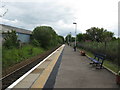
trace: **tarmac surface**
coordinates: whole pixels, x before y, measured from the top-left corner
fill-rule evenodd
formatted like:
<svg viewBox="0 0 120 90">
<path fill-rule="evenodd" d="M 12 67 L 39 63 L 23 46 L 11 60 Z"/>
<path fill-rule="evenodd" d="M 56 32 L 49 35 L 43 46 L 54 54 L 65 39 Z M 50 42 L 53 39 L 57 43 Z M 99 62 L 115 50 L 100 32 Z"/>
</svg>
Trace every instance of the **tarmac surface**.
<svg viewBox="0 0 120 90">
<path fill-rule="evenodd" d="M 54 89 L 55 88 L 118 88 L 118 86 L 115 81 L 116 78 L 115 75 L 108 71 L 109 70 L 103 69 L 96 69 L 95 66 L 89 64 L 91 61 L 85 56 L 81 56 L 78 50 L 75 52 L 74 52 L 72 47 L 66 45 L 63 52 L 60 64 L 60 66 L 58 70 L 57 75 L 55 79 Z"/>
</svg>

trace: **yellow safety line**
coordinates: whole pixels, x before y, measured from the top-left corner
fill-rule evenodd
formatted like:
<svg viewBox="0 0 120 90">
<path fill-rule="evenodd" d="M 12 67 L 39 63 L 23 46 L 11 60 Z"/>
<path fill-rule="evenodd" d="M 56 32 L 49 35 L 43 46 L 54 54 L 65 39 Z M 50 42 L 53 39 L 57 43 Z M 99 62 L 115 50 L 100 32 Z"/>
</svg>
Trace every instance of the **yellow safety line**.
<svg viewBox="0 0 120 90">
<path fill-rule="evenodd" d="M 31 87 L 32 88 L 43 88 L 49 76 L 52 71 L 52 70 L 58 59 L 64 47 L 61 47 L 59 51 L 59 52 L 54 53 L 57 55 L 54 55 L 54 57 L 51 56 L 52 59 L 53 57 L 53 59 L 50 63 L 45 69 L 41 75 L 39 77 L 34 83 Z"/>
</svg>

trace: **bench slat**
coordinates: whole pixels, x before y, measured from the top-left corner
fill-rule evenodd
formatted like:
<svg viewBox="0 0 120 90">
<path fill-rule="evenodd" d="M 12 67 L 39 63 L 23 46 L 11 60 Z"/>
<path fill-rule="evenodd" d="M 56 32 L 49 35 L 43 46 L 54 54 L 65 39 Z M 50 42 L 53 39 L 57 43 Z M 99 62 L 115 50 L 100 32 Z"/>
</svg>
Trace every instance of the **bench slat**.
<svg viewBox="0 0 120 90">
<path fill-rule="evenodd" d="M 101 64 L 101 62 L 96 60 L 97 59 L 89 58 L 91 60 L 95 63 Z"/>
</svg>

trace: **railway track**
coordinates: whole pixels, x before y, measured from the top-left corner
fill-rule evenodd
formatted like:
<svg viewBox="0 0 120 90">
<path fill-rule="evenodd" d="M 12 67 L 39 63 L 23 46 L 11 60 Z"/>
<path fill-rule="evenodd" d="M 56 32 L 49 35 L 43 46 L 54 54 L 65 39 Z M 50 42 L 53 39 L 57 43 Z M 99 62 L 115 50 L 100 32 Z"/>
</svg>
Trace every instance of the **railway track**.
<svg viewBox="0 0 120 90">
<path fill-rule="evenodd" d="M 8 75 L 7 75 L 1 79 L 2 83 L 2 90 L 4 90 L 9 86 L 23 75 L 26 73 L 36 65 L 39 63 L 45 58 L 59 47 L 59 46 L 55 48 L 50 51 L 38 59 L 33 62 L 30 63 L 19 69 L 18 69 L 12 73 Z"/>
</svg>

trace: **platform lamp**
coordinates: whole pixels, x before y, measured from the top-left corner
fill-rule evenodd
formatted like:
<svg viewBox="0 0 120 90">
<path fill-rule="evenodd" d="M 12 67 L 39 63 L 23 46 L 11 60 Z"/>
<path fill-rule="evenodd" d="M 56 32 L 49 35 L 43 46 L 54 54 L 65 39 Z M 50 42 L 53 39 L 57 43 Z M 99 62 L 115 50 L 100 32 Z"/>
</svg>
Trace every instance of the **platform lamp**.
<svg viewBox="0 0 120 90">
<path fill-rule="evenodd" d="M 77 23 L 75 22 L 72 23 L 75 24 L 75 48 L 76 46 L 76 35 L 77 27 Z"/>
</svg>

